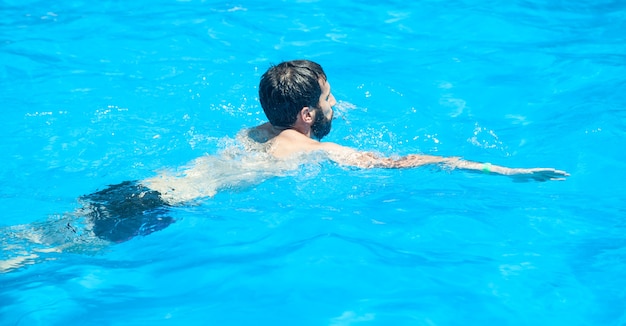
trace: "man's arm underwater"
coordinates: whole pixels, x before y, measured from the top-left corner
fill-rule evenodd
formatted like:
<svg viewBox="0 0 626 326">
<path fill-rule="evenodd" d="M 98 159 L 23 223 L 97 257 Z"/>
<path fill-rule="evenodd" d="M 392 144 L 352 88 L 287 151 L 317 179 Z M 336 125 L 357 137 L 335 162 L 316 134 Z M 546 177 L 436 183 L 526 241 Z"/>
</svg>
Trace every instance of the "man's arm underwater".
<svg viewBox="0 0 626 326">
<path fill-rule="evenodd" d="M 563 180 L 569 175 L 567 172 L 550 168 L 511 168 L 485 163 L 476 162 L 464 160 L 458 157 L 447 157 L 427 155 L 412 154 L 396 158 L 386 157 L 381 157 L 373 153 L 360 151 L 333 143 L 329 143 L 325 142 L 320 144 L 322 150 L 327 153 L 329 158 L 339 164 L 364 168 L 409 168 L 418 167 L 426 165 L 438 165 L 450 169 L 457 169 L 466 170 L 471 172 L 490 173 L 507 176 L 511 177 L 517 181 L 526 181 L 533 180 L 538 181 L 559 180 Z"/>
</svg>

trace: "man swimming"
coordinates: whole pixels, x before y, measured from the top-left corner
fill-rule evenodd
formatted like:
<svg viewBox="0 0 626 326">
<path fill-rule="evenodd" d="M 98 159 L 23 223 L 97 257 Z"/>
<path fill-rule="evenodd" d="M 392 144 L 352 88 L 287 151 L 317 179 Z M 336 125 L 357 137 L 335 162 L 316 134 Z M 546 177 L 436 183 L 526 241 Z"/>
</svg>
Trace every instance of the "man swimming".
<svg viewBox="0 0 626 326">
<path fill-rule="evenodd" d="M 119 243 L 140 235 L 146 235 L 164 228 L 175 221 L 168 214 L 172 206 L 187 203 L 200 198 L 211 197 L 224 188 L 240 187 L 261 182 L 275 176 L 286 175 L 295 170 L 303 161 L 315 159 L 328 159 L 342 165 L 364 168 L 409 168 L 427 165 L 437 165 L 449 169 L 460 169 L 508 176 L 522 180 L 562 180 L 569 174 L 552 168 L 512 168 L 463 160 L 457 157 L 448 157 L 414 154 L 396 158 L 385 157 L 329 142 L 320 142 L 330 131 L 336 102 L 326 75 L 319 64 L 306 60 L 293 60 L 270 67 L 261 77 L 259 88 L 259 100 L 269 122 L 241 132 L 237 136 L 240 146 L 234 146 L 217 156 L 206 156 L 196 159 L 183 170 L 177 173 L 163 172 L 152 178 L 139 181 L 127 181 L 79 198 L 83 207 L 75 212 L 66 214 L 60 218 L 34 225 L 19 225 L 2 230 L 4 242 L 11 238 L 17 241 L 6 246 L 18 252 L 17 257 L 0 260 L 0 271 L 7 271 L 37 261 L 40 252 L 58 252 L 78 247 L 97 247 L 103 243 Z M 14 243 L 25 240 L 41 246 L 35 253 L 16 250 L 22 248 Z"/>
</svg>

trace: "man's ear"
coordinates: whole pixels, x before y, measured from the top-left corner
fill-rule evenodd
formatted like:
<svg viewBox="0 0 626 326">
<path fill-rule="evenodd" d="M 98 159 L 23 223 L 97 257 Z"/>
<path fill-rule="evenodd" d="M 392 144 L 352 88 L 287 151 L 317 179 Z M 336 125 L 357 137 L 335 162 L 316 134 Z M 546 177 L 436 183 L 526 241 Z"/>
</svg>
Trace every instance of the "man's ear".
<svg viewBox="0 0 626 326">
<path fill-rule="evenodd" d="M 308 107 L 303 107 L 301 111 L 300 112 L 300 116 L 304 122 L 309 123 L 313 123 L 314 119 L 313 113 L 311 113 L 315 110 L 312 110 Z"/>
</svg>

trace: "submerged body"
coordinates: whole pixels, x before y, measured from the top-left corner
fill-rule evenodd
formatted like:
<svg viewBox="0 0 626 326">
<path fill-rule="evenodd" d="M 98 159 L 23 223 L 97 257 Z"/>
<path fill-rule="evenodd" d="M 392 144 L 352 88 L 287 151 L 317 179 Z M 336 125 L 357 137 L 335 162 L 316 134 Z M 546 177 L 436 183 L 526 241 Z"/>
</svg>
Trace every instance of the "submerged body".
<svg viewBox="0 0 626 326">
<path fill-rule="evenodd" d="M 248 138 L 243 131 L 233 144 L 214 156 L 206 155 L 192 161 L 177 171 L 163 171 L 148 179 L 122 182 L 78 198 L 81 207 L 73 212 L 51 216 L 46 221 L 0 228 L 2 247 L 0 254 L 0 273 L 9 271 L 50 258 L 51 254 L 63 252 L 79 252 L 83 253 L 96 252 L 111 244 L 127 241 L 137 236 L 144 236 L 163 229 L 176 222 L 170 215 L 173 206 L 194 204 L 197 200 L 212 197 L 220 190 L 242 188 L 259 183 L 271 177 L 285 175 L 297 170 L 302 160 L 279 160 L 272 157 L 267 151 L 267 144 L 258 143 Z"/>
</svg>

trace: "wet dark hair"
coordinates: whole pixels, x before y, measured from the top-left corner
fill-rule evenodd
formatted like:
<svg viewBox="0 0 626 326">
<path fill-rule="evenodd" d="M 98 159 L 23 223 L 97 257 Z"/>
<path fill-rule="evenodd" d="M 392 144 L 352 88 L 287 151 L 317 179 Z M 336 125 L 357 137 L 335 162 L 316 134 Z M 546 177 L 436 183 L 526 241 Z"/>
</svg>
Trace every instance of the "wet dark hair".
<svg viewBox="0 0 626 326">
<path fill-rule="evenodd" d="M 271 67 L 265 72 L 261 78 L 259 88 L 259 96 L 260 102 L 266 116 L 271 124 L 276 127 L 291 127 L 296 122 L 298 113 L 305 107 L 317 108 L 322 91 L 319 83 L 319 79 L 326 80 L 326 76 L 321 66 L 314 62 L 307 60 L 294 60 L 281 63 Z"/>
</svg>

